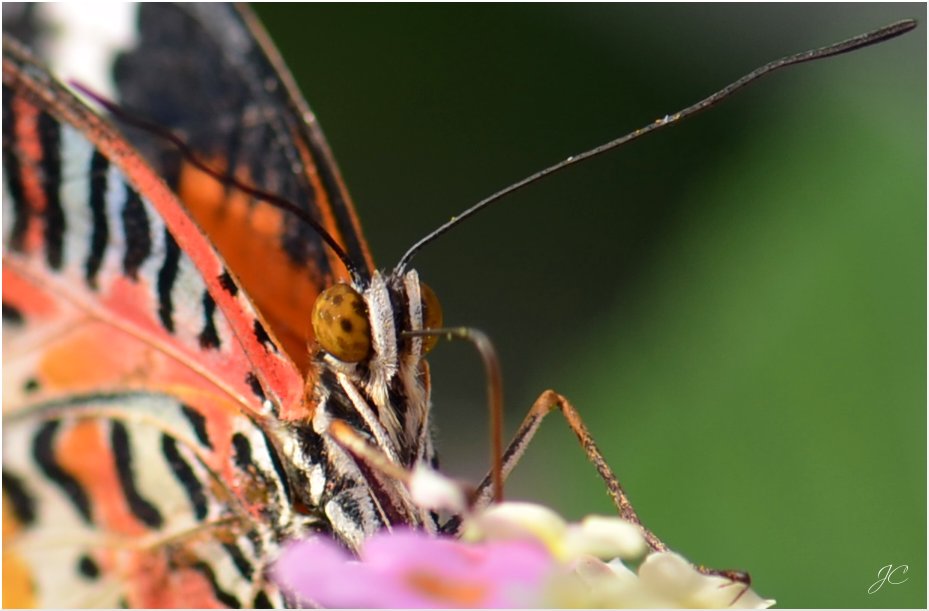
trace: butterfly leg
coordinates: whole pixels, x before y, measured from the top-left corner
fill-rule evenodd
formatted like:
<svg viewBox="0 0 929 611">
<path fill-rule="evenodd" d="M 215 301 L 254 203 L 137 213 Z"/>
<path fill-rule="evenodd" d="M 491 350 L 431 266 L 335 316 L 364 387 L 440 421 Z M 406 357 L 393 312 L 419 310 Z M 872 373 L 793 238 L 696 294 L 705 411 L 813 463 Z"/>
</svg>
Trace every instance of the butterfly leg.
<svg viewBox="0 0 929 611">
<path fill-rule="evenodd" d="M 605 484 L 608 492 L 621 517 L 639 528 L 650 548 L 656 552 L 668 551 L 668 546 L 643 524 L 631 503 L 628 496 L 606 461 L 576 409 L 564 396 L 552 390 L 546 390 L 536 399 L 512 440 L 506 448 L 503 455 L 502 474 L 505 479 L 515 467 L 525 452 L 545 417 L 556 410 L 560 411 L 568 425 L 574 433 L 588 458 Z M 703 574 L 719 576 L 750 587 L 751 577 L 747 572 L 736 570 L 727 570 L 714 569 L 700 565 L 695 565 L 696 569 Z M 489 503 L 493 498 L 491 477 L 488 473 L 479 485 L 474 496 L 475 507 L 481 507 Z"/>
<path fill-rule="evenodd" d="M 577 411 L 565 397 L 552 390 L 546 390 L 536 399 L 512 440 L 504 451 L 502 469 L 505 479 L 519 462 L 546 416 L 556 410 L 560 412 L 575 435 L 588 458 L 602 480 L 621 517 L 639 527 L 650 548 L 655 551 L 664 551 L 669 549 L 658 537 L 643 525 L 624 490 L 603 456 Z M 491 502 L 492 496 L 491 478 L 488 474 L 477 488 L 475 505 L 479 507 Z"/>
</svg>

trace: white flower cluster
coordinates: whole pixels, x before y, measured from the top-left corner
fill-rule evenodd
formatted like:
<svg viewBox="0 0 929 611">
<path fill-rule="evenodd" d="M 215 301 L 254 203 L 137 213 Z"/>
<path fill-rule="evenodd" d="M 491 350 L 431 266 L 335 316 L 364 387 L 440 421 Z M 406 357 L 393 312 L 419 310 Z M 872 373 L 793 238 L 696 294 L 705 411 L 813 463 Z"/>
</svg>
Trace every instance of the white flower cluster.
<svg viewBox="0 0 929 611">
<path fill-rule="evenodd" d="M 561 570 L 549 580 L 535 604 L 540 607 L 575 608 L 769 608 L 776 601 L 762 598 L 748 585 L 723 576 L 703 574 L 680 555 L 672 552 L 647 553 L 648 548 L 638 528 L 617 517 L 590 516 L 575 524 L 566 523 L 557 513 L 541 505 L 509 502 L 493 505 L 466 520 L 462 539 L 473 541 L 509 540 L 530 538 L 541 542 L 559 562 Z"/>
</svg>

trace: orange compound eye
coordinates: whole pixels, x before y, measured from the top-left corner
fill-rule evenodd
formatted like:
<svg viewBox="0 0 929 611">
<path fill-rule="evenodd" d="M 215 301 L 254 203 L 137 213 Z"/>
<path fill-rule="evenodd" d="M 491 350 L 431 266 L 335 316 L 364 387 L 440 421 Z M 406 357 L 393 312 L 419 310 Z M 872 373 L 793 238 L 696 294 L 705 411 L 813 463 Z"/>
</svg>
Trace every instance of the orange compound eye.
<svg viewBox="0 0 929 611">
<path fill-rule="evenodd" d="M 347 284 L 337 284 L 323 291 L 317 298 L 314 305 L 311 321 L 316 338 L 320 346 L 339 360 L 346 362 L 359 362 L 367 358 L 371 350 L 371 331 L 365 303 L 361 295 Z"/>
<path fill-rule="evenodd" d="M 424 329 L 437 329 L 442 327 L 443 323 L 443 315 L 441 305 L 434 291 L 424 282 L 420 282 L 420 286 L 423 309 L 423 325 Z M 438 342 L 439 336 L 427 336 L 423 338 L 423 354 L 430 352 Z"/>
</svg>

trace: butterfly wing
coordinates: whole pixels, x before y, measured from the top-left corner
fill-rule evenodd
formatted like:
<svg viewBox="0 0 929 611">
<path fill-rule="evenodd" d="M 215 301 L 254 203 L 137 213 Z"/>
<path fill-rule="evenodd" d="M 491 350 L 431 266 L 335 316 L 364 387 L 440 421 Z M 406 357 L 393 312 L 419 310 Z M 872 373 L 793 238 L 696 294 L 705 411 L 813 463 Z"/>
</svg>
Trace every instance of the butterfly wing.
<svg viewBox="0 0 929 611">
<path fill-rule="evenodd" d="M 210 243 L 155 174 L 123 139 L 58 85 L 13 44 L 4 44 L 4 280 L 10 282 L 3 294 L 9 319 L 28 323 L 30 317 L 66 319 L 70 333 L 56 335 L 55 340 L 74 334 L 80 338 L 63 352 L 80 355 L 88 344 L 97 343 L 96 358 L 102 343 L 74 332 L 77 319 L 84 317 L 110 327 L 124 327 L 137 341 L 170 356 L 185 370 L 238 398 L 243 406 L 256 407 L 256 397 L 280 407 L 299 404 L 303 382 Z M 55 387 L 55 367 L 35 371 L 39 387 Z M 94 376 L 88 369 L 102 369 L 89 359 L 67 364 L 79 376 Z M 166 380 L 151 370 L 142 376 Z M 258 387 L 270 396 L 258 395 Z"/>
<path fill-rule="evenodd" d="M 208 408 L 165 394 L 141 392 L 113 392 L 77 395 L 30 406 L 4 419 L 3 470 L 4 511 L 3 604 L 8 607 L 258 607 L 283 604 L 278 590 L 264 581 L 265 563 L 278 546 L 277 536 L 265 523 L 279 518 L 268 513 L 285 507 L 286 486 L 274 470 L 275 451 L 259 427 L 236 410 L 213 401 Z"/>
<path fill-rule="evenodd" d="M 230 271 L 172 193 L 122 137 L 59 86 L 16 45 L 4 39 L 3 78 L 3 252 L 4 376 L 3 423 L 4 553 L 4 604 L 78 605 L 205 606 L 262 603 L 277 595 L 261 582 L 261 559 L 280 538 L 273 525 L 292 523 L 290 493 L 280 458 L 265 429 L 301 406 L 304 379 L 273 337 Z M 250 566 L 255 580 L 242 579 Z"/>
<path fill-rule="evenodd" d="M 302 207 L 334 236 L 361 270 L 374 269 L 355 212 L 320 128 L 265 34 L 247 8 L 214 3 L 171 4 L 146 3 L 135 6 L 128 31 L 113 37 L 112 51 L 92 63 L 98 64 L 100 83 L 111 83 L 111 95 L 126 108 L 180 134 L 203 159 L 243 181 L 279 195 Z M 308 316 L 318 292 L 337 278 L 347 278 L 343 266 L 311 228 L 282 211 L 226 187 L 192 167 L 174 150 L 152 134 L 126 129 L 126 134 L 181 198 L 237 276 L 294 362 L 305 372 L 309 364 L 307 341 L 313 338 Z M 5 28 L 45 49 L 53 69 L 74 55 L 82 39 L 79 33 L 67 41 L 60 41 L 74 26 L 56 21 L 57 6 L 6 15 Z M 100 36 L 92 28 L 86 36 Z"/>
</svg>

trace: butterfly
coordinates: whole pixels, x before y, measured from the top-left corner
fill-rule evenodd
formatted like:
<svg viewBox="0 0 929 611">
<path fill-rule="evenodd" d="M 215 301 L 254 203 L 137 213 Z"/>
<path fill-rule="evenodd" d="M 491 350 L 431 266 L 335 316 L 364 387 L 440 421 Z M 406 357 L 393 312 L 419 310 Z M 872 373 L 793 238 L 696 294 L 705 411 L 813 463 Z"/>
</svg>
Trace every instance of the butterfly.
<svg viewBox="0 0 929 611">
<path fill-rule="evenodd" d="M 253 17 L 246 9 L 211 5 L 137 5 L 131 50 L 117 54 L 110 72 L 121 101 L 182 134 L 197 153 L 245 181 L 262 186 L 304 207 L 340 250 L 328 249 L 314 229 L 191 168 L 178 153 L 145 134 L 123 135 L 84 107 L 48 75 L 11 36 L 4 41 L 4 344 L 4 497 L 11 520 L 4 547 L 11 604 L 37 603 L 70 606 L 263 606 L 283 604 L 279 591 L 264 580 L 265 563 L 284 539 L 329 530 L 351 549 L 377 529 L 392 523 L 435 527 L 433 518 L 412 505 L 398 484 L 377 476 L 333 441 L 328 428 L 336 420 L 376 443 L 402 466 L 434 461 L 428 423 L 428 373 L 420 363 L 424 340 L 401 338 L 394 324 L 421 329 L 428 300 L 415 272 L 389 278 L 374 270 L 352 207 L 322 135 Z M 392 315 L 376 321 L 361 355 L 310 359 L 308 314 L 322 289 L 350 276 L 370 301 Z M 367 323 L 360 293 L 351 288 L 326 300 L 333 340 L 358 344 L 346 325 Z M 28 5 L 13 28 L 43 36 L 40 8 Z M 160 75 L 168 64 L 179 84 L 196 83 L 202 90 L 165 87 Z M 175 64 L 196 49 L 197 61 Z"/>
<path fill-rule="evenodd" d="M 421 341 L 396 335 L 397 326 L 423 327 L 430 299 L 415 273 L 390 279 L 374 270 L 353 211 L 325 142 L 260 30 L 246 11 L 223 8 L 142 6 L 138 44 L 120 56 L 113 70 L 120 101 L 181 133 L 201 155 L 240 178 L 299 203 L 333 236 L 346 256 L 324 246 L 317 232 L 196 172 L 177 152 L 142 133 L 125 135 L 157 171 L 147 169 L 118 133 L 78 107 L 19 52 L 11 49 L 4 132 L 14 167 L 3 201 L 10 206 L 10 283 L 4 294 L 11 339 L 31 355 L 4 372 L 14 393 L 4 406 L 30 405 L 5 419 L 5 435 L 18 440 L 4 457 L 4 490 L 18 520 L 19 549 L 32 549 L 32 532 L 72 545 L 71 554 L 43 554 L 41 540 L 27 560 L 13 555 L 13 570 L 28 572 L 37 593 L 84 595 L 79 604 L 281 604 L 280 593 L 262 580 L 263 564 L 282 538 L 330 529 L 350 547 L 383 524 L 402 523 L 435 528 L 434 518 L 409 505 L 401 492 L 357 462 L 330 438 L 329 418 L 347 422 L 384 448 L 396 448 L 401 464 L 433 460 L 428 418 L 428 372 L 420 367 Z M 395 315 L 373 330 L 376 355 L 406 355 L 358 365 L 309 358 L 306 314 L 322 288 L 351 276 Z M 183 83 L 198 83 L 208 96 L 165 87 L 164 73 Z M 186 63 L 166 59 L 189 44 L 198 46 L 197 60 Z M 185 202 L 183 209 L 156 179 L 164 178 Z M 334 294 L 330 303 L 351 303 L 355 296 Z M 381 406 L 415 408 L 402 415 Z"/>
</svg>

